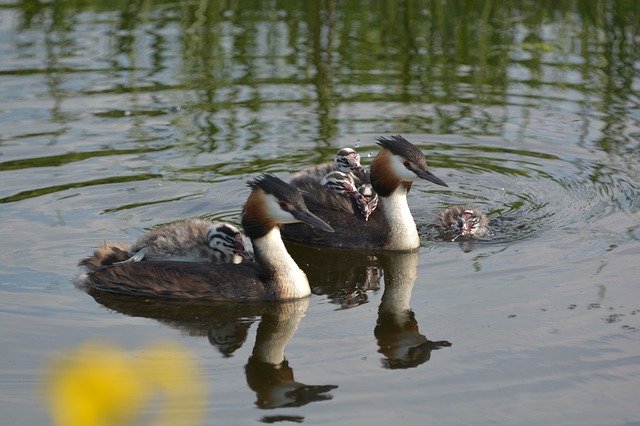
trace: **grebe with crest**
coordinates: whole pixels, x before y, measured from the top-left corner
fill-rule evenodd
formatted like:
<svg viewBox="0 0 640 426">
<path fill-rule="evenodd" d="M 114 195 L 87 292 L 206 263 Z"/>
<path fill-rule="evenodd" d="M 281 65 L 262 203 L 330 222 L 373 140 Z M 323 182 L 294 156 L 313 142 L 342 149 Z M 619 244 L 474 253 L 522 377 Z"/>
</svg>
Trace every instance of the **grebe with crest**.
<svg viewBox="0 0 640 426">
<path fill-rule="evenodd" d="M 392 250 L 401 251 L 418 249 L 420 242 L 419 235 L 407 202 L 407 195 L 414 180 L 423 179 L 442 186 L 449 186 L 428 170 L 425 158 L 420 150 L 401 136 L 380 137 L 376 139 L 381 148 L 373 160 L 370 169 L 370 180 L 373 189 L 378 196 L 378 207 L 370 216 L 368 221 L 353 220 L 353 211 L 349 203 L 344 202 L 344 197 L 319 185 L 313 185 L 310 180 L 291 182 L 302 190 L 307 205 L 312 212 L 328 223 L 337 231 L 333 234 L 323 234 L 298 225 L 288 225 L 283 228 L 283 237 L 287 240 L 307 245 L 315 245 L 346 248 Z"/>
<path fill-rule="evenodd" d="M 301 194 L 296 188 L 270 174 L 264 174 L 248 183 L 251 192 L 242 210 L 242 225 L 253 246 L 255 262 L 213 264 L 209 262 L 150 261 L 119 262 L 101 266 L 91 257 L 80 262 L 88 270 L 80 280 L 80 285 L 99 290 L 148 297 L 215 300 L 279 300 L 294 299 L 308 296 L 311 292 L 307 277 L 288 253 L 280 235 L 280 227 L 284 224 L 301 222 L 327 232 L 334 232 L 331 227 L 308 210 Z"/>
</svg>

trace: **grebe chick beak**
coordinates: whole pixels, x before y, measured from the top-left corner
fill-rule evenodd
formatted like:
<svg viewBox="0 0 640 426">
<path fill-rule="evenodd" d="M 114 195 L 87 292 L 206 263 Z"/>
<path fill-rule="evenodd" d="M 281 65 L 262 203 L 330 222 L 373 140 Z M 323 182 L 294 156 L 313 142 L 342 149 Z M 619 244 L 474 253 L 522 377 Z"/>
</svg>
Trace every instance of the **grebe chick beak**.
<svg viewBox="0 0 640 426">
<path fill-rule="evenodd" d="M 290 212 L 293 217 L 306 224 L 321 230 L 332 233 L 336 231 L 328 224 L 324 221 L 315 215 L 308 211 L 296 210 L 291 210 Z"/>
</svg>

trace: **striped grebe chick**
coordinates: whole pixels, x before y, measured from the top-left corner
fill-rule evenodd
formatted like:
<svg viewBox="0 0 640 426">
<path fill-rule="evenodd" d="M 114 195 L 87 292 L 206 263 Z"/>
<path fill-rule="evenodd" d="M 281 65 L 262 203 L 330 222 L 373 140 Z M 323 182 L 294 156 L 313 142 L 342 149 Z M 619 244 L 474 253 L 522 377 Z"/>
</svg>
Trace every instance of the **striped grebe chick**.
<svg viewBox="0 0 640 426">
<path fill-rule="evenodd" d="M 132 261 L 173 261 L 225 263 L 240 263 L 244 260 L 253 260 L 245 247 L 242 233 L 233 225 L 222 222 L 213 222 L 201 219 L 188 219 L 168 224 L 154 229 L 141 237 L 131 246 Z"/>
<path fill-rule="evenodd" d="M 355 173 L 360 173 L 364 172 L 360 162 L 360 155 L 352 148 L 347 147 L 339 150 L 333 162 L 327 162 L 319 165 L 308 167 L 293 175 L 289 182 L 293 185 L 297 186 L 307 181 L 318 182 L 322 181 L 328 174 L 337 171 L 348 174 Z"/>
<path fill-rule="evenodd" d="M 94 268 L 124 261 L 171 261 L 194 262 L 229 263 L 240 263 L 244 260 L 251 261 L 252 257 L 245 247 L 242 234 L 235 226 L 222 222 L 213 222 L 201 219 L 187 219 L 164 225 L 154 229 L 145 234 L 130 246 L 124 243 L 105 242 L 95 251 L 93 256 L 83 261 L 83 265 Z"/>
<path fill-rule="evenodd" d="M 320 184 L 327 189 L 335 191 L 337 194 L 341 194 L 352 199 L 357 209 L 366 221 L 377 206 L 378 200 L 378 196 L 373 190 L 371 184 L 367 183 L 357 184 L 356 179 L 360 180 L 354 174 L 337 171 L 333 171 L 322 178 Z"/>
<path fill-rule="evenodd" d="M 252 190 L 243 208 L 242 225 L 253 245 L 256 262 L 245 262 L 238 264 L 214 264 L 207 262 L 148 261 L 136 262 L 119 262 L 104 266 L 96 266 L 89 257 L 80 263 L 87 268 L 87 272 L 79 284 L 95 289 L 146 297 L 216 300 L 279 300 L 294 299 L 308 296 L 311 292 L 307 277 L 288 253 L 280 234 L 281 225 L 291 223 L 302 222 L 327 232 L 334 232 L 331 227 L 308 210 L 301 194 L 296 188 L 272 175 L 265 174 L 247 183 Z"/>
<path fill-rule="evenodd" d="M 454 240 L 459 236 L 471 236 L 473 237 L 485 235 L 489 230 L 489 220 L 487 216 L 478 209 L 475 209 L 468 206 L 455 206 L 441 210 L 438 215 L 440 225 L 446 229 L 452 231 L 455 235 Z"/>
<path fill-rule="evenodd" d="M 414 180 L 423 179 L 442 186 L 448 185 L 429 171 L 424 156 L 420 150 L 401 136 L 377 137 L 378 144 L 381 148 L 370 166 L 370 180 L 373 189 L 378 196 L 378 207 L 370 216 L 368 222 L 353 220 L 353 210 L 350 203 L 339 202 L 334 192 L 310 181 L 292 183 L 303 191 L 305 201 L 312 212 L 328 223 L 337 231 L 333 234 L 324 234 L 296 225 L 288 225 L 283 228 L 283 238 L 303 244 L 362 249 L 402 250 L 413 250 L 419 247 L 420 241 L 417 229 L 407 202 L 407 194 Z"/>
</svg>

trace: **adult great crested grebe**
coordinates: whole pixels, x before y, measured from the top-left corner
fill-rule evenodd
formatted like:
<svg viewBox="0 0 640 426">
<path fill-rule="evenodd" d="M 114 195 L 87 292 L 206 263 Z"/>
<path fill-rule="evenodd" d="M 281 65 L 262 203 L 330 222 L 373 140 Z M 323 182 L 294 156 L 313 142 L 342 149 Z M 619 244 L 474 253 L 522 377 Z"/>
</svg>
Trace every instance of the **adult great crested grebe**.
<svg viewBox="0 0 640 426">
<path fill-rule="evenodd" d="M 165 297 L 187 299 L 226 300 L 282 300 L 306 297 L 311 293 L 307 278 L 288 253 L 280 235 L 280 228 L 282 224 L 302 222 L 327 232 L 334 232 L 331 227 L 308 210 L 300 192 L 294 187 L 272 175 L 264 174 L 248 183 L 252 190 L 243 208 L 242 225 L 253 245 L 256 262 L 245 262 L 238 264 L 164 261 L 121 262 L 100 266 L 88 258 L 80 263 L 87 268 L 86 274 L 80 278 L 79 285 L 94 289 L 147 297 Z"/>
<path fill-rule="evenodd" d="M 427 170 L 426 160 L 420 150 L 401 136 L 379 137 L 377 141 L 381 148 L 370 166 L 370 178 L 373 189 L 379 196 L 378 207 L 371 215 L 368 221 L 353 220 L 353 214 L 338 197 L 336 193 L 308 180 L 291 182 L 303 191 L 306 204 L 313 213 L 328 223 L 337 231 L 333 234 L 323 234 L 295 224 L 283 227 L 282 235 L 285 240 L 306 244 L 347 248 L 393 250 L 412 250 L 418 248 L 420 243 L 418 232 L 407 202 L 407 194 L 413 181 L 419 178 L 427 180 L 441 186 L 447 186 L 447 184 Z"/>
</svg>

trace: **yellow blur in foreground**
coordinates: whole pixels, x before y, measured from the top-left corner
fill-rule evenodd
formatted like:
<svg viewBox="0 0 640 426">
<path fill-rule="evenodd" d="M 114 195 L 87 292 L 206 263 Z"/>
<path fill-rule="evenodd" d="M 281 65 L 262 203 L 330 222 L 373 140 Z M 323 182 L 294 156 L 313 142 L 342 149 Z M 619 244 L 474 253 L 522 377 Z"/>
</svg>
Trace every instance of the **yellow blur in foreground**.
<svg viewBox="0 0 640 426">
<path fill-rule="evenodd" d="M 52 410 L 52 417 L 55 425 L 75 426 L 152 424 L 157 425 L 196 425 L 201 423 L 206 399 L 206 388 L 196 362 L 183 347 L 171 342 L 156 343 L 140 351 L 128 352 L 108 344 L 94 341 L 86 343 L 75 349 L 56 358 L 47 369 L 46 391 Z"/>
</svg>

